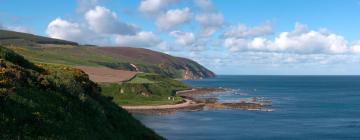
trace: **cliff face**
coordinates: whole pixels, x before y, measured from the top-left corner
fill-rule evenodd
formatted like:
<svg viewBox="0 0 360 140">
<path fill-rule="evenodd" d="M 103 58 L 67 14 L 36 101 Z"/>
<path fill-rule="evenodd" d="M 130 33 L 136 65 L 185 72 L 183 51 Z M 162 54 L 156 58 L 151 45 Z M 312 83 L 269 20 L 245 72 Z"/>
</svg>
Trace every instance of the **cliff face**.
<svg viewBox="0 0 360 140">
<path fill-rule="evenodd" d="M 176 57 L 163 53 L 141 48 L 125 47 L 108 47 L 86 46 L 77 45 L 77 43 L 33 35 L 9 31 L 0 30 L 0 45 L 2 44 L 27 58 L 27 59 L 38 62 L 61 64 L 76 66 L 100 66 L 124 70 L 145 72 L 158 74 L 173 78 L 184 79 L 197 79 L 213 77 L 215 76 L 215 74 L 196 62 L 185 58 Z"/>
<path fill-rule="evenodd" d="M 213 72 L 202 66 L 196 62 L 188 59 L 182 58 L 181 58 L 184 64 L 182 69 L 183 69 L 182 79 L 189 80 L 207 78 L 215 77 L 215 74 Z"/>
</svg>

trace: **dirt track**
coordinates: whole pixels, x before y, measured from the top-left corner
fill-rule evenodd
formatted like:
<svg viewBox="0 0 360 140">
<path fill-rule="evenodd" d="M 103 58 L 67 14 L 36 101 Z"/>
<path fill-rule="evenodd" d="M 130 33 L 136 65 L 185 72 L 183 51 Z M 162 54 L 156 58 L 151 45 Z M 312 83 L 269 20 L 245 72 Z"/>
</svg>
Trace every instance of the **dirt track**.
<svg viewBox="0 0 360 140">
<path fill-rule="evenodd" d="M 90 80 L 95 81 L 93 82 L 105 83 L 116 82 L 120 82 L 128 80 L 134 77 L 137 73 L 137 72 L 121 70 L 117 70 L 109 68 L 101 67 L 92 67 L 84 66 L 80 66 L 76 68 L 78 68 L 82 70 L 89 75 Z"/>
</svg>

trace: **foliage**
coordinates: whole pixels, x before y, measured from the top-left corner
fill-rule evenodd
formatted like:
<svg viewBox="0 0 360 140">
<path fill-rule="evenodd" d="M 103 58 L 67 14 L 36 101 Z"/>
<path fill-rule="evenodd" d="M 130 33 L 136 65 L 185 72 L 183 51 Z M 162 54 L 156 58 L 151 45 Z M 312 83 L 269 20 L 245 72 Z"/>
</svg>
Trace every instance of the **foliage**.
<svg viewBox="0 0 360 140">
<path fill-rule="evenodd" d="M 74 66 L 102 66 L 117 69 L 133 71 L 138 70 L 142 72 L 153 73 L 173 78 L 184 78 L 186 74 L 186 78 L 198 78 L 213 77 L 215 73 L 213 73 L 197 63 L 189 59 L 171 56 L 166 54 L 145 49 L 138 48 L 116 47 L 98 47 L 90 45 L 80 45 L 74 42 L 55 39 L 24 33 L 2 30 L 0 28 L 0 44 L 9 48 L 26 57 L 25 58 L 34 62 L 62 64 Z M 132 64 L 136 65 L 135 69 Z"/>
<path fill-rule="evenodd" d="M 102 90 L 103 95 L 111 97 L 116 104 L 123 105 L 152 105 L 171 104 L 175 104 L 180 102 L 183 100 L 179 97 L 175 97 L 175 100 L 169 100 L 169 97 L 174 97 L 177 90 L 181 90 L 188 89 L 188 86 L 179 81 L 175 80 L 162 76 L 156 74 L 140 73 L 135 76 L 134 78 L 129 81 L 123 83 L 101 84 Z"/>
<path fill-rule="evenodd" d="M 0 47 L 0 53 L 2 58 L 0 72 L 0 139 L 163 139 L 152 131 L 144 126 L 127 112 L 116 105 L 108 98 L 100 95 L 100 89 L 95 83 L 89 80 L 87 75 L 80 70 L 60 65 L 54 65 L 44 64 L 36 66 L 21 58 L 21 56 L 15 54 L 11 51 L 4 48 Z"/>
<path fill-rule="evenodd" d="M 32 63 L 28 61 L 22 56 L 17 54 L 13 51 L 5 48 L 4 47 L 0 47 L 0 58 L 1 63 L 5 63 L 5 60 L 18 65 L 25 68 L 33 69 L 38 71 L 41 70 Z"/>
</svg>

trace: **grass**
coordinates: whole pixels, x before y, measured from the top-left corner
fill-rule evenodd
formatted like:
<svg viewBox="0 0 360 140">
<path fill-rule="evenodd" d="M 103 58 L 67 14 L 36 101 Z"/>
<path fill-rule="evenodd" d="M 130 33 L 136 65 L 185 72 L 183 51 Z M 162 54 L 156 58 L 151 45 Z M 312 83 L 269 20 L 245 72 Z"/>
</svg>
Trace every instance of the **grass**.
<svg viewBox="0 0 360 140">
<path fill-rule="evenodd" d="M 14 46 L 9 46 L 7 47 L 22 55 L 27 59 L 39 63 L 62 64 L 72 66 L 97 66 L 108 67 L 117 69 L 128 70 L 132 71 L 135 69 L 129 64 L 135 64 L 141 71 L 149 73 L 155 73 L 166 76 L 174 78 L 182 78 L 183 70 L 170 67 L 162 68 L 157 64 L 146 62 L 142 60 L 134 58 L 123 57 L 120 55 L 113 56 L 99 52 L 98 47 L 78 46 L 66 46 L 62 45 L 62 47 L 52 45 L 45 47 L 36 47 Z"/>
<path fill-rule="evenodd" d="M 94 50 L 90 47 L 76 47 L 72 46 L 58 47 L 55 46 L 51 48 L 52 47 L 44 48 L 35 48 L 21 47 L 17 46 L 15 47 L 13 46 L 9 48 L 25 56 L 26 58 L 35 62 L 46 63 L 52 63 L 68 65 L 73 66 L 83 65 L 88 66 L 103 66 L 98 62 L 117 63 L 121 63 L 122 61 L 120 60 L 116 60 L 115 58 L 100 54 L 94 54 Z M 94 55 L 89 55 L 89 54 L 93 54 Z"/>
<path fill-rule="evenodd" d="M 135 76 L 134 78 L 127 82 L 121 83 L 101 84 L 102 94 L 105 96 L 111 97 L 116 104 L 121 105 L 155 105 L 176 104 L 182 102 L 182 98 L 175 96 L 176 91 L 190 88 L 179 81 L 178 81 L 158 75 L 154 74 L 141 73 Z M 174 100 L 169 100 L 168 97 L 174 97 Z"/>
<path fill-rule="evenodd" d="M 149 84 L 156 83 L 156 81 L 153 81 L 145 78 L 141 75 L 146 75 L 148 74 L 141 73 L 137 74 L 137 76 L 136 76 L 126 83 L 139 84 Z"/>
<path fill-rule="evenodd" d="M 30 34 L 17 32 L 4 30 L 0 30 L 0 42 L 5 44 L 7 43 L 12 44 L 15 42 L 19 42 L 26 43 L 33 42 L 43 44 L 60 44 L 67 45 L 65 44 L 73 45 L 77 45 L 77 43 L 73 42 L 50 38 L 38 36 Z"/>
<path fill-rule="evenodd" d="M 0 123 L 1 139 L 85 139 L 161 139 L 156 134 L 136 120 L 129 114 L 115 105 L 109 100 L 103 97 L 100 97 L 96 99 L 90 99 L 84 102 L 78 99 L 60 92 L 47 91 L 43 91 L 36 89 L 31 89 L 25 88 L 23 89 L 18 89 L 17 93 L 9 96 L 5 102 L 2 102 L 0 109 Z"/>
<path fill-rule="evenodd" d="M 159 96 L 160 95 L 145 96 L 134 93 L 128 93 L 130 92 L 124 93 L 119 92 L 119 88 L 120 89 L 123 87 L 121 85 L 117 84 L 103 84 L 101 85 L 102 89 L 102 94 L 104 95 L 112 98 L 113 102 L 119 105 L 155 105 L 174 104 L 181 103 L 182 99 L 181 97 L 176 97 L 174 101 L 172 100 L 168 100 L 168 97 L 171 95 L 167 96 L 163 95 Z"/>
<path fill-rule="evenodd" d="M 157 58 L 159 63 L 156 63 L 152 61 L 147 61 L 145 58 L 139 59 L 135 57 L 122 56 L 121 54 L 117 55 L 102 52 L 101 48 L 92 46 L 82 46 L 60 45 L 41 45 L 33 47 L 30 47 L 26 45 L 7 45 L 7 47 L 13 50 L 17 53 L 23 55 L 27 59 L 33 62 L 42 63 L 56 64 L 60 64 L 72 66 L 99 66 L 112 68 L 117 69 L 127 70 L 134 71 L 135 69 L 130 64 L 135 64 L 140 71 L 148 73 L 154 73 L 162 75 L 173 78 L 183 78 L 184 70 L 189 70 L 191 74 L 195 76 L 199 76 L 201 72 L 207 72 L 207 70 L 200 65 L 194 62 L 185 60 L 175 57 L 167 56 L 170 58 Z M 159 56 L 163 55 L 162 53 L 158 53 L 154 56 Z M 166 60 L 168 62 L 160 62 Z M 1 45 L 1 39 L 0 42 Z"/>
<path fill-rule="evenodd" d="M 46 64 L 38 65 L 33 64 L 14 52 L 0 46 L 0 111 L 0 139 L 38 139 L 42 140 L 61 139 L 120 139 L 163 139 L 153 131 L 147 128 L 134 118 L 126 111 L 122 109 L 108 98 L 100 94 L 100 89 L 94 82 L 90 81 L 87 75 L 80 70 L 62 65 L 50 65 Z"/>
<path fill-rule="evenodd" d="M 13 50 L 17 53 L 23 55 L 27 59 L 33 62 L 52 64 L 60 64 L 72 66 L 99 66 L 117 69 L 135 71 L 137 67 L 140 72 L 153 73 L 173 78 L 184 78 L 185 74 L 189 77 L 195 78 L 212 77 L 214 74 L 199 64 L 189 59 L 171 56 L 166 54 L 145 49 L 121 47 L 99 47 L 91 45 L 80 45 L 74 42 L 55 39 L 35 35 L 4 30 L 0 30 L 0 44 Z M 135 69 L 132 64 L 136 65 Z"/>
</svg>

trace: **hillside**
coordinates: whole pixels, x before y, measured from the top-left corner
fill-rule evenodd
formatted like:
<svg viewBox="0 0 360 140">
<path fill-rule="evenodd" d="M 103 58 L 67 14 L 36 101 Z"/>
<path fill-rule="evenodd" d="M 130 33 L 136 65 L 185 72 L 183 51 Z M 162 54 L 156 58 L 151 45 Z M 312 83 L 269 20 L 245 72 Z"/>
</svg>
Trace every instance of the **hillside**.
<svg viewBox="0 0 360 140">
<path fill-rule="evenodd" d="M 11 44 L 15 42 L 16 42 L 19 44 L 25 44 L 23 45 L 35 43 L 44 44 L 53 44 L 70 45 L 78 45 L 77 43 L 69 41 L 62 40 L 50 38 L 38 36 L 30 34 L 17 32 L 12 31 L 2 30 L 0 28 L 0 43 L 3 44 Z"/>
<path fill-rule="evenodd" d="M 183 101 L 183 99 L 175 94 L 176 91 L 189 89 L 190 87 L 177 80 L 154 74 L 140 73 L 130 80 L 125 82 L 119 83 L 104 83 L 100 84 L 102 91 L 102 95 L 112 98 L 114 103 L 121 105 L 153 105 L 176 104 Z M 174 98 L 174 100 L 168 98 Z"/>
<path fill-rule="evenodd" d="M 136 120 L 126 111 L 122 109 L 115 104 L 107 97 L 100 95 L 100 89 L 94 82 L 90 81 L 87 75 L 81 70 L 61 65 L 40 64 L 36 65 L 28 61 L 11 50 L 0 46 L 0 133 L 1 131 L 0 139 L 162 139 L 162 138 Z"/>
<path fill-rule="evenodd" d="M 194 61 L 185 58 L 175 57 L 162 53 L 142 48 L 120 47 L 108 47 L 86 46 L 81 46 L 76 44 L 64 42 L 57 42 L 58 40 L 26 34 L 8 31 L 0 31 L 0 43 L 9 48 L 24 56 L 28 59 L 35 62 L 52 63 L 76 66 L 97 66 L 106 67 L 123 70 L 136 71 L 141 72 L 154 73 L 173 78 L 188 79 L 198 79 L 210 77 L 215 77 L 214 73 Z M 16 38 L 16 40 L 10 40 L 7 38 Z"/>
</svg>

